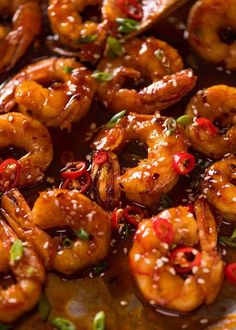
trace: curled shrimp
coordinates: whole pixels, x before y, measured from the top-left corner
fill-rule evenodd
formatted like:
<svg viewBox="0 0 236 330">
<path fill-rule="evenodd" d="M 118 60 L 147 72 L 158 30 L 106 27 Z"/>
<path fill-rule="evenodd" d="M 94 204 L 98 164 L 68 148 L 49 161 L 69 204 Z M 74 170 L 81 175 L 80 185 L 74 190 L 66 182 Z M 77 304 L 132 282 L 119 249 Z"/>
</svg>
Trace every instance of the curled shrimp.
<svg viewBox="0 0 236 330">
<path fill-rule="evenodd" d="M 10 253 L 11 255 L 11 249 L 18 239 L 16 235 L 9 226 L 4 223 L 4 221 L 0 220 L 0 273 L 11 271 L 15 279 L 15 283 L 6 288 L 1 285 L 0 288 L 0 322 L 12 322 L 26 312 L 30 310 L 35 306 L 39 299 L 41 294 L 43 282 L 45 281 L 45 271 L 43 265 L 35 251 L 26 243 L 18 240 L 22 245 L 21 248 L 21 252 L 16 260 L 11 260 Z"/>
<path fill-rule="evenodd" d="M 102 0 L 91 0 L 87 1 L 81 0 L 49 0 L 48 14 L 53 32 L 58 36 L 61 43 L 72 48 L 81 50 L 80 57 L 82 61 L 97 61 L 100 56 L 105 44 L 107 32 L 105 20 L 100 23 L 90 20 L 83 21 L 81 14 L 87 6 L 101 6 Z"/>
<path fill-rule="evenodd" d="M 26 154 L 17 161 L 19 168 L 19 176 L 16 183 L 17 186 L 25 186 L 42 181 L 44 176 L 44 172 L 52 160 L 53 152 L 51 139 L 48 131 L 41 123 L 36 120 L 22 114 L 13 112 L 11 113 L 0 116 L 0 147 L 5 147 L 14 146 L 25 150 Z M 15 166 L 9 166 L 6 172 L 6 181 L 1 188 L 1 192 L 7 189 L 11 177 L 16 175 L 16 170 Z"/>
<path fill-rule="evenodd" d="M 55 189 L 56 190 L 42 192 L 31 210 L 21 194 L 16 190 L 12 190 L 5 194 L 2 199 L 2 206 L 6 219 L 18 235 L 24 239 L 28 240 L 42 258 L 47 269 L 54 269 L 65 274 L 71 274 L 79 271 L 98 262 L 105 257 L 108 251 L 110 243 L 110 219 L 107 213 L 95 203 L 75 190 Z M 59 236 L 53 238 L 45 231 L 53 228 L 69 228 L 71 238 Z"/>
<path fill-rule="evenodd" d="M 225 64 L 226 68 L 232 70 L 236 70 L 236 58 L 235 54 L 236 50 L 236 46 L 235 39 L 232 39 L 234 30 L 236 29 L 236 17 L 235 12 L 236 0 L 200 0 L 195 3 L 192 8 L 188 20 L 187 29 L 189 34 L 188 39 L 190 44 L 203 59 L 216 64 Z"/>
<path fill-rule="evenodd" d="M 100 150 L 107 150 L 117 152 L 121 151 L 125 144 L 133 140 L 139 140 L 148 145 L 148 158 L 140 161 L 136 167 L 128 169 L 117 179 L 121 189 L 126 195 L 128 199 L 144 205 L 155 205 L 163 194 L 171 190 L 178 180 L 179 176 L 172 168 L 172 155 L 179 152 L 184 152 L 188 149 L 183 132 L 179 127 L 174 134 L 168 135 L 164 127 L 165 118 L 157 118 L 151 115 L 143 115 L 131 113 L 124 117 L 112 128 L 106 128 L 101 131 L 92 143 L 91 147 Z"/>
<path fill-rule="evenodd" d="M 191 142 L 192 147 L 196 150 L 212 158 L 219 159 L 223 157 L 227 153 L 232 153 L 236 152 L 236 95 L 236 88 L 223 85 L 217 85 L 198 92 L 191 100 L 187 107 L 186 114 L 194 117 L 193 124 L 187 126 L 186 132 Z M 211 122 L 206 124 L 201 124 L 202 119 L 198 119 L 198 117 L 208 118 Z M 213 126 L 215 122 L 223 129 L 220 130 Z"/>
<path fill-rule="evenodd" d="M 33 41 L 36 36 L 40 33 L 41 27 L 41 17 L 40 8 L 37 2 L 33 0 L 28 1 L 24 0 L 14 0 L 10 1 L 4 0 L 0 0 L 0 12 L 1 16 L 8 15 L 12 16 L 12 28 L 6 26 L 0 25 L 0 71 L 7 71 L 14 67 L 18 60 L 22 57 Z"/>
<path fill-rule="evenodd" d="M 133 244 L 129 254 L 129 260 L 132 273 L 139 288 L 143 295 L 151 304 L 182 312 L 187 312 L 192 310 L 204 303 L 210 304 L 215 300 L 221 287 L 224 276 L 224 263 L 221 259 L 216 247 L 217 241 L 217 236 L 215 220 L 207 202 L 202 199 L 195 202 L 196 221 L 193 215 L 187 207 L 180 206 L 163 211 L 156 216 L 145 220 L 139 224 Z M 191 254 L 194 259 L 188 259 L 187 254 L 190 258 Z"/>
<path fill-rule="evenodd" d="M 9 81 L 0 91 L 0 112 L 7 112 L 16 108 L 21 112 L 32 116 L 48 126 L 53 126 L 62 128 L 70 129 L 72 123 L 79 120 L 87 114 L 95 92 L 96 84 L 87 69 L 73 59 L 69 58 L 59 58 L 53 57 L 45 59 L 29 65 L 22 70 Z M 51 84 L 50 88 L 45 88 L 42 84 Z"/>
<path fill-rule="evenodd" d="M 163 41 L 151 37 L 144 40 L 136 38 L 126 42 L 123 47 L 123 55 L 114 59 L 103 59 L 98 66 L 98 72 L 106 72 L 110 77 L 110 81 L 100 81 L 97 92 L 100 100 L 110 111 L 117 112 L 124 110 L 140 113 L 152 113 L 166 108 L 177 102 L 195 86 L 196 79 L 191 69 L 183 70 L 183 65 L 181 57 L 176 50 Z M 130 78 L 137 84 L 145 82 L 149 85 L 137 91 L 123 86 Z"/>
<path fill-rule="evenodd" d="M 224 159 L 213 164 L 206 169 L 205 176 L 202 182 L 202 191 L 209 203 L 213 205 L 226 220 L 232 221 L 236 221 L 236 188 L 235 184 L 236 174 L 236 157 Z"/>
</svg>

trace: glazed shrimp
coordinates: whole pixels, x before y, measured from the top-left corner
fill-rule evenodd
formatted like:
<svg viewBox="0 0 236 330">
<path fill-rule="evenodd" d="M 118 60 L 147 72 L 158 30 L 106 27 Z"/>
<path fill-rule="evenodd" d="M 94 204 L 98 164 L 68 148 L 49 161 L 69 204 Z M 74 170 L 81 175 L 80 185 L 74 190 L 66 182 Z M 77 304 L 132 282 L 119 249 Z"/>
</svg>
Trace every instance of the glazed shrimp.
<svg viewBox="0 0 236 330">
<path fill-rule="evenodd" d="M 188 20 L 187 28 L 189 35 L 188 39 L 190 44 L 203 59 L 216 64 L 225 64 L 226 68 L 232 70 L 236 70 L 236 47 L 235 38 L 232 40 L 233 32 L 236 28 L 236 17 L 235 12 L 236 0 L 199 0 L 192 6 Z"/>
<path fill-rule="evenodd" d="M 7 112 L 15 108 L 22 113 L 30 115 L 39 120 L 46 125 L 63 128 L 70 129 L 72 123 L 79 120 L 85 116 L 91 104 L 96 88 L 96 84 L 89 71 L 79 63 L 73 59 L 67 58 L 60 58 L 52 57 L 29 65 L 22 70 L 7 83 L 0 91 L 0 112 Z M 45 88 L 42 84 L 49 84 L 52 83 L 51 87 Z"/>
<path fill-rule="evenodd" d="M 83 61 L 97 61 L 104 47 L 107 32 L 105 20 L 99 23 L 89 20 L 83 22 L 80 12 L 81 14 L 87 6 L 101 6 L 102 0 L 91 0 L 87 1 L 81 0 L 49 0 L 48 14 L 53 32 L 58 36 L 61 43 L 72 48 L 81 49 L 80 58 Z"/>
<path fill-rule="evenodd" d="M 223 157 L 228 152 L 232 153 L 236 152 L 236 88 L 223 85 L 216 85 L 199 92 L 193 97 L 187 107 L 186 114 L 194 117 L 193 124 L 187 126 L 186 132 L 191 142 L 192 147 L 196 150 L 201 152 L 212 158 L 219 159 Z M 223 131 L 218 130 L 212 123 L 217 122 L 223 129 Z M 205 118 L 211 122 L 206 123 Z M 200 118 L 197 117 L 204 117 Z"/>
<path fill-rule="evenodd" d="M 186 152 L 187 146 L 182 129 L 179 129 L 173 134 L 168 136 L 164 127 L 165 119 L 149 115 L 140 115 L 132 113 L 127 116 L 122 118 L 113 128 L 102 130 L 92 143 L 91 147 L 100 150 L 108 150 L 119 153 L 127 142 L 134 140 L 139 140 L 147 144 L 148 148 L 148 158 L 140 161 L 136 167 L 128 169 L 118 179 L 121 190 L 125 193 L 128 199 L 144 205 L 155 205 L 161 197 L 163 193 L 170 191 L 178 181 L 179 175 L 172 169 L 172 155 L 179 152 Z"/>
<path fill-rule="evenodd" d="M 18 241 L 21 245 L 21 249 L 22 254 L 18 260 L 11 260 L 10 256 L 11 248 L 15 243 L 16 245 L 17 237 L 10 227 L 9 227 L 0 219 L 0 273 L 11 271 L 14 277 L 16 283 L 11 285 L 7 288 L 0 287 L 0 322 L 12 322 L 26 312 L 30 310 L 35 306 L 39 299 L 41 294 L 43 282 L 45 281 L 45 271 L 43 265 L 35 251 L 24 242 Z"/>
<path fill-rule="evenodd" d="M 180 206 L 163 211 L 151 219 L 147 219 L 140 223 L 136 234 L 134 242 L 129 254 L 129 260 L 132 273 L 139 288 L 143 295 L 151 304 L 182 312 L 187 312 L 192 310 L 204 303 L 210 304 L 215 300 L 221 287 L 224 275 L 224 263 L 216 249 L 217 239 L 217 235 L 214 217 L 207 203 L 203 200 L 198 200 L 195 204 L 195 208 L 197 223 L 187 207 Z M 193 259 L 187 259 L 192 255 Z M 173 248 L 173 245 L 178 247 Z"/>
<path fill-rule="evenodd" d="M 40 8 L 37 2 L 33 0 L 28 1 L 24 0 L 14 0 L 10 1 L 2 0 L 0 2 L 0 12 L 1 16 L 8 15 L 13 16 L 12 21 L 12 29 L 5 26 L 1 25 L 0 30 L 0 71 L 7 71 L 11 69 L 18 61 L 22 57 L 33 41 L 36 36 L 40 33 L 41 27 L 41 17 Z"/>
<path fill-rule="evenodd" d="M 75 190 L 56 189 L 51 191 L 42 192 L 36 201 L 31 212 L 22 195 L 16 190 L 12 190 L 5 194 L 2 199 L 2 206 L 6 219 L 22 239 L 28 240 L 42 258 L 47 269 L 54 269 L 65 274 L 71 274 L 79 271 L 98 262 L 105 257 L 108 251 L 110 243 L 110 219 L 107 213 L 96 204 Z M 71 231 L 71 239 L 60 237 L 53 238 L 43 230 L 54 228 L 64 228 L 69 227 Z M 71 242 L 68 246 L 64 242 Z"/>
<path fill-rule="evenodd" d="M 125 43 L 123 49 L 123 55 L 114 59 L 103 59 L 98 66 L 98 71 L 107 73 L 110 77 L 110 81 L 100 82 L 97 93 L 100 100 L 108 109 L 114 112 L 118 112 L 124 109 L 134 112 L 141 113 L 152 113 L 166 108 L 177 102 L 195 86 L 196 79 L 191 69 L 183 70 L 183 65 L 181 57 L 176 50 L 163 41 L 151 37 L 144 40 L 135 38 Z M 139 90 L 131 89 L 124 87 L 124 83 L 129 79 L 133 79 L 135 83 L 146 82 L 151 84 Z"/>
<path fill-rule="evenodd" d="M 27 153 L 17 161 L 19 169 L 19 176 L 16 183 L 17 186 L 26 186 L 31 184 L 40 182 L 44 176 L 44 172 L 52 160 L 53 152 L 51 139 L 48 130 L 38 121 L 22 114 L 11 112 L 13 113 L 2 115 L 0 117 L 0 147 L 5 147 L 14 146 L 19 148 L 23 148 Z M 16 170 L 15 166 L 8 166 L 5 172 L 6 178 L 2 177 L 2 167 L 1 170 L 1 180 L 5 181 L 0 186 L 1 191 L 7 190 L 11 178 L 16 175 Z"/>
<path fill-rule="evenodd" d="M 232 158 L 224 159 L 215 163 L 205 170 L 205 177 L 202 182 L 202 191 L 209 203 L 213 205 L 226 220 L 232 221 L 236 221 L 236 188 L 235 184 L 236 174 L 236 157 Z"/>
</svg>

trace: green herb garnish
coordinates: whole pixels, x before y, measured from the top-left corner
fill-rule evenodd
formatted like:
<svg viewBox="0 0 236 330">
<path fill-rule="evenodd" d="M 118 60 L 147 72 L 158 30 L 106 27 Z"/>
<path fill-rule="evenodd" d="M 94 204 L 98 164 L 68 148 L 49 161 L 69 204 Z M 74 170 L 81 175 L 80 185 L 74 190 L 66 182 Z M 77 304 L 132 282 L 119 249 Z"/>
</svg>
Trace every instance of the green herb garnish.
<svg viewBox="0 0 236 330">
<path fill-rule="evenodd" d="M 105 315 L 104 311 L 101 311 L 97 313 L 94 318 L 93 323 L 93 330 L 105 330 Z"/>
<path fill-rule="evenodd" d="M 20 260 L 22 258 L 23 254 L 23 242 L 21 240 L 17 239 L 12 245 L 10 251 L 10 261 L 14 263 L 16 261 Z"/>
<path fill-rule="evenodd" d="M 180 117 L 176 119 L 177 124 L 179 124 L 183 126 L 184 127 L 191 123 L 193 119 L 191 116 L 187 115 L 184 115 L 180 116 Z"/>
<path fill-rule="evenodd" d="M 226 245 L 232 247 L 236 247 L 236 229 L 235 229 L 230 237 L 225 236 L 221 236 L 220 238 L 220 242 L 221 242 Z"/>
<path fill-rule="evenodd" d="M 93 269 L 93 273 L 96 275 L 98 275 L 102 273 L 106 270 L 108 266 L 108 262 L 105 260 L 96 265 Z"/>
<path fill-rule="evenodd" d="M 45 294 L 43 294 L 40 299 L 38 305 L 38 313 L 40 317 L 43 321 L 45 321 L 47 320 L 50 313 L 51 308 L 47 297 Z"/>
<path fill-rule="evenodd" d="M 165 55 L 164 51 L 161 49 L 156 49 L 154 53 L 157 58 L 161 63 Z"/>
<path fill-rule="evenodd" d="M 126 114 L 126 110 L 124 110 L 114 115 L 106 125 L 106 128 L 111 128 L 115 126 L 125 115 Z"/>
<path fill-rule="evenodd" d="M 118 31 L 121 33 L 126 34 L 134 31 L 139 29 L 140 24 L 136 21 L 132 19 L 118 18 L 117 17 L 116 21 L 118 25 Z"/>
<path fill-rule="evenodd" d="M 88 232 L 81 228 L 82 229 L 77 230 L 76 233 L 76 234 L 80 239 L 85 241 L 89 240 L 90 236 Z"/>
<path fill-rule="evenodd" d="M 109 36 L 107 40 L 108 49 L 107 54 L 109 58 L 114 58 L 121 55 L 123 53 L 123 49 L 121 44 L 120 43 L 116 38 Z"/>
<path fill-rule="evenodd" d="M 79 39 L 78 42 L 78 43 L 83 44 L 89 43 L 95 41 L 97 39 L 97 35 L 87 35 L 89 36 L 84 36 Z"/>
<path fill-rule="evenodd" d="M 166 131 L 166 135 L 169 136 L 176 132 L 176 128 L 177 126 L 176 122 L 174 118 L 169 118 L 165 120 L 164 124 Z"/>
<path fill-rule="evenodd" d="M 70 239 L 66 237 L 66 238 L 63 239 L 63 245 L 64 247 L 68 247 L 68 248 L 72 246 L 73 244 L 72 240 L 70 240 Z"/>
<path fill-rule="evenodd" d="M 66 319 L 57 317 L 58 318 L 53 319 L 52 322 L 51 322 L 54 327 L 59 330 L 76 330 L 76 326 L 70 321 Z"/>
<path fill-rule="evenodd" d="M 64 66 L 63 71 L 66 73 L 73 73 L 71 72 L 75 69 L 72 67 Z"/>
<path fill-rule="evenodd" d="M 97 80 L 105 82 L 109 81 L 113 79 L 113 75 L 111 73 L 107 72 L 102 72 L 96 71 L 98 72 L 94 72 L 92 75 L 92 77 L 96 79 Z"/>
</svg>

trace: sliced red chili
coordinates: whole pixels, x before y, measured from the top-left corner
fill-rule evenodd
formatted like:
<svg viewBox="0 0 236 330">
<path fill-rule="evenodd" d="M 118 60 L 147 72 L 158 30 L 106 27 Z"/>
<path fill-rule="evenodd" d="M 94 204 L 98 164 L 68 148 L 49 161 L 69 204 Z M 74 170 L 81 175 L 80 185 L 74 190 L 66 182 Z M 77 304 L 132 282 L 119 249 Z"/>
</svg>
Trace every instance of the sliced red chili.
<svg viewBox="0 0 236 330">
<path fill-rule="evenodd" d="M 91 184 L 91 178 L 90 174 L 86 171 L 87 172 L 82 173 L 78 178 L 74 179 L 67 178 L 61 185 L 61 188 L 64 189 L 75 189 L 79 191 L 80 193 L 84 193 L 87 191 Z"/>
<path fill-rule="evenodd" d="M 143 220 L 144 214 L 144 210 L 141 208 L 135 205 L 127 205 L 124 209 L 124 216 L 128 223 L 129 223 L 135 226 L 136 227 L 138 227 L 140 221 Z"/>
<path fill-rule="evenodd" d="M 189 203 L 185 206 L 187 206 L 190 213 L 194 213 L 194 204 L 193 203 Z"/>
<path fill-rule="evenodd" d="M 228 264 L 225 269 L 225 274 L 227 278 L 231 283 L 236 284 L 236 263 L 230 263 L 232 264 Z"/>
<path fill-rule="evenodd" d="M 61 173 L 61 177 L 65 179 L 69 179 L 71 180 L 76 179 L 85 173 L 86 173 L 86 166 L 85 162 L 81 161 L 76 161 L 78 162 L 72 162 L 68 163 L 64 169 L 62 169 Z"/>
<path fill-rule="evenodd" d="M 172 167 L 174 171 L 178 174 L 183 175 L 187 174 L 193 170 L 195 166 L 196 160 L 195 162 L 195 157 L 191 154 L 184 152 L 180 152 L 175 154 L 172 156 Z"/>
<path fill-rule="evenodd" d="M 13 179 L 14 178 L 12 182 L 10 182 L 11 180 L 8 179 L 9 183 L 8 187 L 3 186 L 5 187 L 3 188 L 10 189 L 16 187 L 19 181 L 21 169 L 21 166 L 17 159 L 12 158 L 8 158 L 10 159 L 7 159 L 0 164 L 0 175 L 2 176 L 7 175 L 7 168 L 10 166 L 15 166 L 14 176 Z M 12 178 L 12 174 L 13 173 L 9 173 L 9 174 L 11 177 L 10 179 Z"/>
<path fill-rule="evenodd" d="M 113 229 L 117 230 L 119 229 L 119 225 L 123 217 L 123 212 L 124 210 L 120 208 L 116 208 L 112 213 L 111 220 L 111 224 Z"/>
<path fill-rule="evenodd" d="M 199 266 L 201 262 L 201 253 L 197 250 L 191 247 L 180 247 L 176 248 L 172 251 L 170 256 L 170 260 L 173 265 L 178 273 L 186 273 L 190 272 L 193 268 L 195 266 Z M 188 258 L 192 258 L 192 260 L 188 260 Z"/>
<path fill-rule="evenodd" d="M 105 163 L 109 161 L 109 156 L 108 152 L 104 151 L 98 151 L 95 155 L 93 160 L 96 164 L 100 165 Z"/>
<path fill-rule="evenodd" d="M 173 242 L 174 236 L 174 232 L 172 224 L 166 219 L 156 217 L 154 218 L 153 219 L 153 226 L 156 234 L 158 238 L 159 239 L 163 242 L 169 244 L 167 245 L 171 245 Z"/>
<path fill-rule="evenodd" d="M 142 20 L 143 16 L 143 11 L 142 6 L 140 2 L 136 0 L 117 0 L 116 2 L 117 4 L 120 8 L 128 17 L 138 21 Z"/>
<path fill-rule="evenodd" d="M 218 129 L 209 119 L 202 117 L 201 118 L 197 118 L 195 122 L 200 126 L 206 129 L 211 135 L 215 136 L 217 134 L 218 130 Z"/>
</svg>

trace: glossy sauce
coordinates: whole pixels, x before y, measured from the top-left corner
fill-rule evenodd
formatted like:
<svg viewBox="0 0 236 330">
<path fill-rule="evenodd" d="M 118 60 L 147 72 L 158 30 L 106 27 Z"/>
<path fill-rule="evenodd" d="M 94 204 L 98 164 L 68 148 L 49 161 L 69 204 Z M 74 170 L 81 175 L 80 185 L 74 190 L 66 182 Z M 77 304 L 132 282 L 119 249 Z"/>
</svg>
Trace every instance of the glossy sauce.
<svg viewBox="0 0 236 330">
<path fill-rule="evenodd" d="M 215 304 L 209 306 L 205 305 L 196 311 L 187 315 L 181 315 L 167 311 L 156 311 L 145 302 L 136 287 L 129 270 L 127 252 L 131 244 L 131 236 L 125 239 L 117 235 L 112 242 L 110 253 L 105 263 L 106 268 L 102 274 L 95 275 L 91 268 L 82 275 L 69 279 L 54 273 L 49 273 L 45 290 L 51 305 L 51 317 L 62 317 L 72 320 L 76 325 L 78 330 L 87 330 L 92 329 L 92 322 L 95 314 L 100 310 L 104 310 L 106 314 L 106 330 L 172 330 L 189 329 L 193 330 L 208 329 L 236 329 L 236 289 L 226 282 Z M 183 36 L 184 32 L 184 25 L 190 6 L 192 2 L 182 8 L 154 27 L 147 35 L 153 35 L 168 42 L 180 51 L 186 66 L 192 65 L 198 77 L 197 85 L 193 92 L 175 106 L 163 112 L 164 114 L 178 116 L 184 113 L 185 107 L 191 96 L 199 89 L 220 83 L 236 86 L 236 73 L 225 72 L 222 68 L 216 68 L 194 56 Z M 90 112 L 80 124 L 73 127 L 70 133 L 62 132 L 57 129 L 50 129 L 54 148 L 54 160 L 47 173 L 50 182 L 41 184 L 36 187 L 24 189 L 23 192 L 31 204 L 37 196 L 38 192 L 52 186 L 52 182 L 59 183 L 59 171 L 64 165 L 61 161 L 61 156 L 64 151 L 72 152 L 75 159 L 84 160 L 89 153 L 88 142 L 84 138 L 89 136 L 88 132 L 106 122 L 112 115 L 108 113 L 95 101 Z M 23 59 L 14 71 L 16 72 L 27 63 L 51 54 L 45 45 L 45 36 L 50 34 L 48 24 L 44 25 L 44 31 L 39 41 L 35 46 Z M 31 329 L 40 330 L 54 329 L 51 325 L 40 320 L 36 309 L 23 317 L 12 328 L 16 330 L 27 330 Z M 193 187 L 192 192 L 187 193 L 191 180 L 187 179 L 181 179 L 170 195 L 172 205 L 185 204 L 192 198 L 191 193 L 195 194 L 197 188 Z M 225 261 L 230 262 L 235 261 L 236 255 L 234 248 L 224 249 Z M 229 324 L 224 327 L 210 326 L 225 318 L 227 314 Z M 230 233 L 230 225 L 224 223 L 222 227 L 226 233 Z M 195 182 L 201 172 L 195 171 Z M 2 76 L 2 83 L 9 76 Z"/>
</svg>

